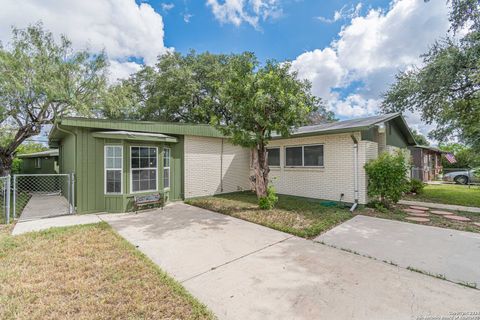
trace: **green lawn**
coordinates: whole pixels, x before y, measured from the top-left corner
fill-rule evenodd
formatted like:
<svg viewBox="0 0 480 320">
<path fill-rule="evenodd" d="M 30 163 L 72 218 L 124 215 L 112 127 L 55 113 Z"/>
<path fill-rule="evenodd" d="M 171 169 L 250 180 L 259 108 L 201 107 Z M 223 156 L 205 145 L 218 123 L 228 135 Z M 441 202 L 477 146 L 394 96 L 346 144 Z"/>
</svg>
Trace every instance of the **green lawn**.
<svg viewBox="0 0 480 320">
<path fill-rule="evenodd" d="M 279 195 L 279 201 L 275 208 L 271 210 L 261 210 L 258 208 L 256 195 L 250 192 L 240 192 L 215 196 L 192 199 L 185 201 L 189 204 L 232 216 L 305 238 L 311 238 L 351 218 L 352 216 L 348 209 L 336 206 L 328 207 L 321 205 L 323 201 L 299 197 L 283 195 Z"/>
<path fill-rule="evenodd" d="M 442 185 L 428 185 L 424 188 L 424 192 L 422 194 L 412 195 L 407 195 L 404 200 L 410 200 L 448 204 L 468 206 L 480 207 L 480 187 L 476 186 L 469 186 L 444 184 Z"/>
<path fill-rule="evenodd" d="M 0 320 L 23 319 L 27 320 L 40 319 L 214 319 L 213 315 L 178 283 L 161 270 L 156 265 L 120 236 L 106 223 L 53 229 L 16 236 L 9 235 L 12 225 L 0 227 Z"/>
</svg>

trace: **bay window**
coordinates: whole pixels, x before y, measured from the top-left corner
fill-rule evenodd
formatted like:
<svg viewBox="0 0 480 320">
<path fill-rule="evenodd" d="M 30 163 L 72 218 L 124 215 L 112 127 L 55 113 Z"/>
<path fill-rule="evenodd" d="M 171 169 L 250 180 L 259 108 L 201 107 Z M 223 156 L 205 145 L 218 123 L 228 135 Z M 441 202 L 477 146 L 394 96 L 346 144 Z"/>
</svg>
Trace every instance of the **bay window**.
<svg viewBox="0 0 480 320">
<path fill-rule="evenodd" d="M 171 151 L 170 148 L 166 147 L 164 148 L 163 157 L 163 174 L 164 184 L 164 188 L 170 188 L 170 155 Z"/>
<path fill-rule="evenodd" d="M 136 192 L 157 191 L 157 148 L 153 147 L 141 146 L 135 147 L 131 146 L 131 192 Z"/>
</svg>

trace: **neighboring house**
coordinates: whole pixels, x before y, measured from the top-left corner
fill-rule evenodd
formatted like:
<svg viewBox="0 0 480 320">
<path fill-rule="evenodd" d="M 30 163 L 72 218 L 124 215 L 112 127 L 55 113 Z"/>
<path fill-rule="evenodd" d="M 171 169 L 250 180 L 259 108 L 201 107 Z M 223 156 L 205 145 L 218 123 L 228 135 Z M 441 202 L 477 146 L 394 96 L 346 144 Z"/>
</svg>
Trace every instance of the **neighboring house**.
<svg viewBox="0 0 480 320">
<path fill-rule="evenodd" d="M 441 157 L 444 152 L 439 149 L 434 147 L 417 145 L 410 148 L 412 156 L 413 165 L 412 170 L 412 178 L 421 180 L 425 182 L 434 180 L 438 179 L 438 175 L 442 172 L 442 166 Z"/>
<path fill-rule="evenodd" d="M 132 210 L 134 195 L 164 192 L 170 201 L 250 189 L 250 150 L 234 145 L 216 129 L 207 125 L 137 121 L 126 121 L 73 118 L 65 118 L 57 121 L 49 136 L 50 146 L 59 148 L 60 173 L 76 173 L 76 205 L 78 213 L 97 212 L 122 212 Z M 366 204 L 366 176 L 363 167 L 368 160 L 376 158 L 381 151 L 390 151 L 416 144 L 401 114 L 385 115 L 298 128 L 289 139 L 275 138 L 269 145 L 269 161 L 272 167 L 271 176 L 279 193 L 330 200 L 341 200 Z"/>
<path fill-rule="evenodd" d="M 52 174 L 59 173 L 58 163 L 59 155 L 58 149 L 49 150 L 27 154 L 16 155 L 18 156 L 16 157 L 22 160 L 21 171 L 22 174 Z"/>
</svg>

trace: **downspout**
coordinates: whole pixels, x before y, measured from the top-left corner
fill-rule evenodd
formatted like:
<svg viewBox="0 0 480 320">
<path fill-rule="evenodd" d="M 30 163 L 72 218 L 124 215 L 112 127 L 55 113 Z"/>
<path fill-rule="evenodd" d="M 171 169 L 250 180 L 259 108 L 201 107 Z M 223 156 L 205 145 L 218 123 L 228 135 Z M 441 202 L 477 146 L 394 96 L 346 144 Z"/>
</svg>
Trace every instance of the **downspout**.
<svg viewBox="0 0 480 320">
<path fill-rule="evenodd" d="M 77 147 L 77 136 L 75 133 L 65 129 L 60 128 L 58 124 L 58 122 L 55 126 L 58 131 L 70 134 L 74 137 L 74 146 L 73 150 L 74 164 L 74 172 L 70 175 L 71 179 L 70 184 L 71 182 L 71 191 L 72 189 L 71 196 L 71 200 L 70 198 L 71 204 L 69 207 L 72 208 L 73 205 L 73 213 L 76 213 L 75 199 L 76 183 L 75 179 L 76 181 L 77 161 L 76 153 Z"/>
<path fill-rule="evenodd" d="M 350 213 L 354 211 L 358 205 L 359 197 L 359 188 L 358 184 L 359 180 L 358 175 L 358 141 L 354 135 L 353 133 L 351 136 L 354 144 L 353 148 L 354 158 L 354 203 L 350 209 Z"/>
</svg>

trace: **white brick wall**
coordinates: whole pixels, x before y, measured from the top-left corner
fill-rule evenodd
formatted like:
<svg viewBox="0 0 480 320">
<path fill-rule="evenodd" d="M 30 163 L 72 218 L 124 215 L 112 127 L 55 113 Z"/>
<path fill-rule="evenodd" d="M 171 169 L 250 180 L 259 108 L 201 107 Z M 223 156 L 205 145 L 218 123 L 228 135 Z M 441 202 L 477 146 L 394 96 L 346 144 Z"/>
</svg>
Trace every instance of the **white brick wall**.
<svg viewBox="0 0 480 320">
<path fill-rule="evenodd" d="M 324 135 L 309 137 L 284 139 L 271 141 L 269 147 L 281 146 L 281 164 L 280 168 L 271 168 L 270 177 L 278 193 L 314 198 L 339 201 L 341 193 L 345 194 L 343 200 L 347 202 L 354 202 L 354 158 L 353 143 L 350 132 L 344 134 Z M 301 145 L 304 144 L 324 144 L 324 168 L 284 168 L 285 154 L 285 146 L 296 145 Z M 359 171 L 360 203 L 365 203 L 365 183 L 361 178 L 365 176 L 363 168 L 363 165 L 359 164 Z M 367 144 L 364 143 L 363 148 L 359 146 L 359 163 L 365 159 L 365 151 Z M 357 140 L 363 143 L 360 138 L 360 133 L 355 133 Z M 373 147 L 369 145 L 369 153 Z"/>
<path fill-rule="evenodd" d="M 360 176 L 359 181 L 360 181 L 359 186 L 359 201 L 362 205 L 368 203 L 367 189 L 368 185 L 368 178 L 364 168 L 365 164 L 370 160 L 378 158 L 378 150 L 379 146 L 376 142 L 366 141 L 364 140 L 359 142 L 359 169 L 360 167 L 359 176 Z"/>
<path fill-rule="evenodd" d="M 223 145 L 223 157 L 222 154 L 222 139 L 218 138 L 201 137 L 193 136 L 185 136 L 185 175 L 184 180 L 185 198 L 211 195 L 249 189 L 249 150 L 238 146 L 234 146 L 225 139 Z"/>
</svg>

